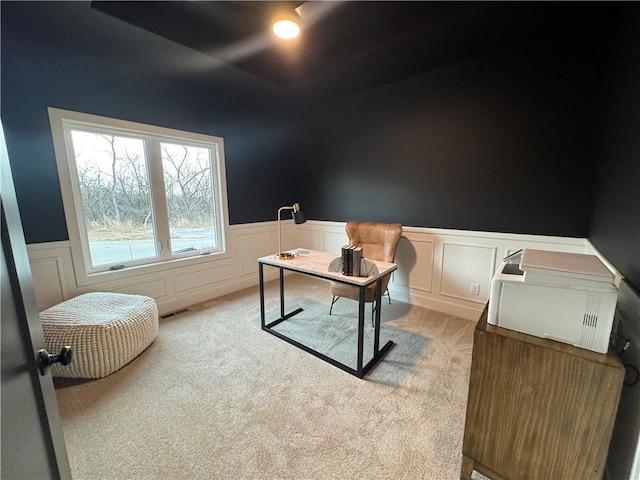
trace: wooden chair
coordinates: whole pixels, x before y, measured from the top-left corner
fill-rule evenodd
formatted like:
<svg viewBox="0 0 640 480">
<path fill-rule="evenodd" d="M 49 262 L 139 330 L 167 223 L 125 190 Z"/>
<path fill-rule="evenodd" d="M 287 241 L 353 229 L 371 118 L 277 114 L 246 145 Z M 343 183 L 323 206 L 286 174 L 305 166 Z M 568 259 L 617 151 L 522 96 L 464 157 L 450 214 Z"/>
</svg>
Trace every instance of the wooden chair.
<svg viewBox="0 0 640 480">
<path fill-rule="evenodd" d="M 363 258 L 392 263 L 394 259 L 398 243 L 402 235 L 402 226 L 398 224 L 377 223 L 369 222 L 348 222 L 345 229 L 351 245 L 363 247 Z M 331 292 L 333 297 L 330 309 L 331 315 L 333 306 L 339 298 L 344 297 L 359 300 L 359 289 L 355 286 L 337 282 L 331 282 Z M 366 288 L 365 303 L 372 303 L 372 325 L 376 307 L 375 303 L 376 293 L 376 282 Z M 382 293 L 388 295 L 390 304 L 390 296 L 387 288 L 390 278 L 390 274 L 382 278 Z"/>
</svg>

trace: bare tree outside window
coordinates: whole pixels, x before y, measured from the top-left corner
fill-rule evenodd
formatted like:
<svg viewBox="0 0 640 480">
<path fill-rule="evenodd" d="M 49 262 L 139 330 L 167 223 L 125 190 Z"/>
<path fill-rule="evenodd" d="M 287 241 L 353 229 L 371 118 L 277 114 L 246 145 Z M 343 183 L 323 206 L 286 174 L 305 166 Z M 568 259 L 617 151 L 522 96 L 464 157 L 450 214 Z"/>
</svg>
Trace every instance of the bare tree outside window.
<svg viewBox="0 0 640 480">
<path fill-rule="evenodd" d="M 157 255 L 155 238 L 153 229 L 149 222 L 152 210 L 144 141 L 136 138 L 73 130 L 72 137 L 85 221 L 93 265 L 96 266 L 153 257 Z"/>
<path fill-rule="evenodd" d="M 215 217 L 213 201 L 213 180 L 211 164 L 211 149 L 177 144 L 161 143 L 161 147 L 165 188 L 173 253 L 210 247 L 217 248 L 217 242 L 215 232 Z"/>
<path fill-rule="evenodd" d="M 93 267 L 154 257 L 158 256 L 157 245 L 152 219 L 153 212 L 152 199 L 144 140 L 138 138 L 77 130 L 73 130 L 72 135 L 76 165 Z M 160 146 L 169 224 L 171 250 L 174 254 L 216 247 L 214 195 L 211 152 L 209 148 L 161 142 Z"/>
</svg>

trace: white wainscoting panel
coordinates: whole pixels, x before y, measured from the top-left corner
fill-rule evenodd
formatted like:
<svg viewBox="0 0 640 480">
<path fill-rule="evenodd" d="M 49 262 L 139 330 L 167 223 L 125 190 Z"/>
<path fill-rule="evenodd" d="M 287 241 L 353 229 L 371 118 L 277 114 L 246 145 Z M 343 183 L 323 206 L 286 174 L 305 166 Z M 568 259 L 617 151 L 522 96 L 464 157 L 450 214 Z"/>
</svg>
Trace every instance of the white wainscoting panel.
<svg viewBox="0 0 640 480">
<path fill-rule="evenodd" d="M 62 301 L 90 291 L 108 291 L 147 295 L 156 300 L 161 315 L 229 293 L 258 284 L 257 259 L 277 250 L 277 222 L 263 222 L 229 227 L 227 245 L 230 255 L 217 261 L 203 258 L 203 263 L 183 267 L 178 265 L 150 273 L 141 270 L 140 274 L 131 273 L 126 278 L 104 275 L 103 279 L 89 285 L 82 285 L 76 280 L 72 262 L 70 241 L 28 245 L 35 294 L 41 311 Z M 277 279 L 277 271 L 266 270 L 265 281 Z M 312 235 L 321 236 L 316 230 Z M 283 234 L 286 227 L 283 222 Z"/>
<path fill-rule="evenodd" d="M 310 229 L 304 228 L 304 224 L 300 226 L 293 224 L 288 234 L 292 234 L 292 230 L 296 230 L 296 235 L 291 235 L 290 248 L 296 248 L 303 245 L 307 248 L 313 250 L 324 250 L 321 241 L 322 233 L 316 229 Z"/>
<path fill-rule="evenodd" d="M 239 232 L 236 236 L 236 247 L 235 249 L 237 261 L 237 271 L 239 276 L 250 275 L 257 275 L 258 271 L 258 267 L 257 260 L 260 256 L 260 252 L 262 251 L 265 234 L 260 231 L 251 231 L 247 233 Z"/>
<path fill-rule="evenodd" d="M 484 305 L 488 300 L 489 296 L 490 284 L 494 271 L 496 248 L 483 246 L 448 243 L 444 243 L 442 252 L 441 267 L 442 276 L 440 284 L 440 294 L 445 296 L 477 303 Z M 479 285 L 477 296 L 471 293 L 471 284 Z"/>
<path fill-rule="evenodd" d="M 432 291 L 434 247 L 434 241 L 422 238 L 418 235 L 414 235 L 407 233 L 400 239 L 396 253 L 396 262 L 398 265 L 398 269 L 393 275 L 392 286 L 398 288 L 404 288 L 408 291 L 409 288 L 429 293 Z"/>
<path fill-rule="evenodd" d="M 34 282 L 34 290 L 38 303 L 39 310 L 43 310 L 59 303 L 64 300 L 64 295 L 62 291 L 62 280 L 60 277 L 61 266 L 59 258 L 45 258 L 41 259 L 34 259 L 30 261 L 33 278 L 46 278 L 51 280 L 48 282 Z"/>
<path fill-rule="evenodd" d="M 323 232 L 323 242 L 324 246 L 323 251 L 336 253 L 336 257 L 341 255 L 341 250 L 344 245 L 348 244 L 348 237 L 343 227 L 340 232 L 331 231 L 327 231 Z"/>
<path fill-rule="evenodd" d="M 273 222 L 273 223 L 265 228 L 263 234 L 263 246 L 258 257 L 256 257 L 256 262 L 259 257 L 267 255 L 271 253 L 276 253 L 278 250 L 278 235 L 277 222 Z M 283 242 L 283 249 L 292 248 L 294 247 L 287 247 L 287 228 L 283 225 L 281 228 L 281 233 L 284 238 L 282 244 Z"/>
<path fill-rule="evenodd" d="M 124 293 L 148 296 L 157 300 L 168 296 L 169 294 L 167 286 L 167 281 L 164 277 L 159 279 L 146 281 L 141 281 L 137 283 L 132 283 L 119 288 L 116 288 L 112 291 L 119 293 Z"/>
<path fill-rule="evenodd" d="M 591 253 L 592 247 L 586 245 L 586 239 L 434 229 L 418 227 L 404 227 L 403 237 L 400 242 L 396 256 L 397 269 L 389 285 L 392 299 L 421 306 L 471 319 L 478 319 L 488 297 L 491 277 L 501 259 L 511 251 L 523 248 L 532 248 L 579 253 Z M 71 257 L 69 241 L 29 245 L 28 250 L 32 267 L 34 288 L 39 307 L 43 309 L 61 301 L 89 291 L 114 291 L 144 294 L 156 299 L 161 315 L 232 292 L 258 285 L 257 258 L 277 251 L 277 221 L 230 226 L 227 238 L 228 255 L 220 260 L 162 269 L 154 272 L 132 272 L 125 278 L 105 275 L 104 280 L 80 287 L 76 280 Z M 282 222 L 283 247 L 288 249 L 303 248 L 333 252 L 338 256 L 343 245 L 348 242 L 344 222 L 324 222 L 311 220 L 302 225 L 296 225 L 290 220 Z M 277 269 L 265 269 L 265 281 L 277 279 Z M 480 290 L 477 296 L 469 294 L 470 283 L 478 283 Z"/>
<path fill-rule="evenodd" d="M 175 293 L 182 293 L 188 291 L 192 291 L 199 288 L 208 287 L 214 284 L 230 280 L 233 278 L 232 269 L 230 264 L 217 264 L 212 268 L 208 266 L 197 268 L 193 267 L 181 273 L 174 275 Z"/>
<path fill-rule="evenodd" d="M 31 266 L 34 290 L 39 309 L 44 310 L 68 298 L 70 294 L 69 286 L 73 283 L 74 275 L 69 242 L 51 242 L 28 245 L 28 252 Z"/>
<path fill-rule="evenodd" d="M 531 248 L 579 253 L 585 253 L 585 239 L 440 229 L 405 226 L 396 254 L 398 269 L 393 275 L 389 288 L 392 299 L 421 306 L 470 319 L 478 319 L 488 299 L 491 278 L 502 258 L 512 251 L 524 248 Z M 343 222 L 308 221 L 304 224 L 305 230 L 316 229 L 323 232 L 323 251 L 335 251 L 339 256 L 341 246 L 348 242 Z M 469 294 L 471 282 L 479 285 L 478 296 Z M 304 238 L 299 236 L 299 247 L 312 248 L 312 244 L 304 244 Z"/>
</svg>

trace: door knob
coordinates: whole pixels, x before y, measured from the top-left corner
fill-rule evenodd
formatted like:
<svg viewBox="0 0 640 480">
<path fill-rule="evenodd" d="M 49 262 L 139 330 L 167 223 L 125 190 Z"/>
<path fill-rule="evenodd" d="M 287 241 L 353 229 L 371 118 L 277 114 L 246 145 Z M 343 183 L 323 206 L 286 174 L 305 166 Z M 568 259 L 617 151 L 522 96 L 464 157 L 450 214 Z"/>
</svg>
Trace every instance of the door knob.
<svg viewBox="0 0 640 480">
<path fill-rule="evenodd" d="M 45 375 L 47 371 L 50 366 L 56 363 L 60 363 L 65 366 L 70 364 L 73 358 L 73 352 L 70 346 L 63 347 L 58 355 L 53 355 L 49 353 L 46 349 L 43 349 L 38 352 L 38 358 L 39 368 L 41 375 Z"/>
</svg>

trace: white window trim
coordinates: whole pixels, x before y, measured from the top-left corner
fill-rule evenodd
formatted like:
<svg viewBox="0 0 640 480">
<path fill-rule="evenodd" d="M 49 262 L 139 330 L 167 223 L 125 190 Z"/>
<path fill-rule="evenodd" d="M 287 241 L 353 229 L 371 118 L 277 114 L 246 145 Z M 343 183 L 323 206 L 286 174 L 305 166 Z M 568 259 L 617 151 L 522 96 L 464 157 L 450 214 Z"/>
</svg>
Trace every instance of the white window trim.
<svg viewBox="0 0 640 480">
<path fill-rule="evenodd" d="M 83 113 L 48 107 L 55 154 L 75 275 L 78 286 L 85 286 L 103 282 L 159 272 L 170 269 L 210 263 L 229 259 L 227 238 L 229 230 L 224 144 L 222 138 L 133 122 Z M 84 236 L 80 229 L 84 228 L 84 218 L 78 215 L 75 199 L 79 192 L 74 192 L 77 188 L 72 169 L 76 163 L 69 160 L 68 144 L 65 140 L 65 122 L 88 125 L 93 128 L 107 127 L 111 129 L 121 130 L 129 135 L 139 134 L 204 144 L 208 146 L 217 145 L 217 164 L 212 166 L 218 170 L 213 174 L 218 177 L 218 184 L 214 186 L 219 226 L 221 230 L 220 240 L 220 251 L 205 255 L 188 256 L 168 259 L 159 259 L 154 262 L 129 266 L 121 270 L 92 272 L 88 255 L 86 257 Z"/>
</svg>

